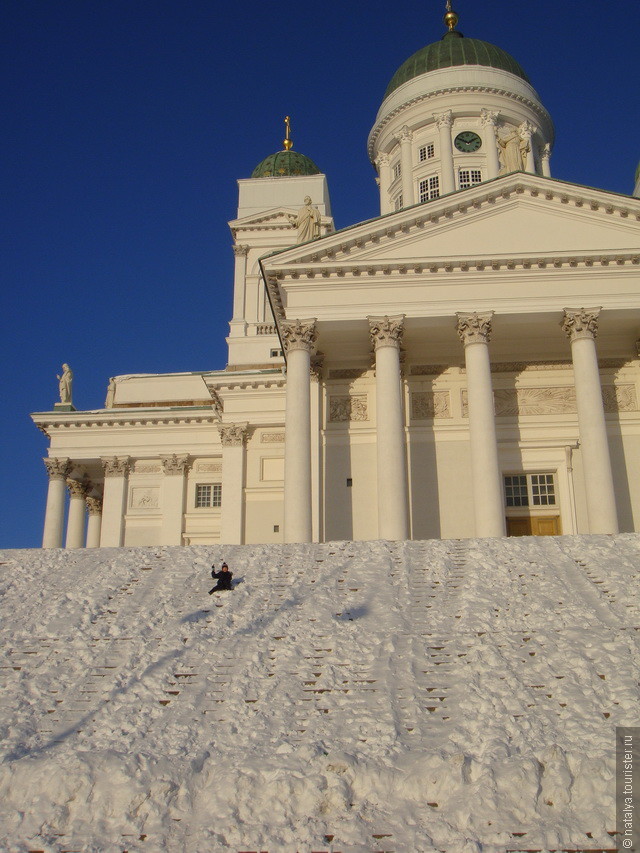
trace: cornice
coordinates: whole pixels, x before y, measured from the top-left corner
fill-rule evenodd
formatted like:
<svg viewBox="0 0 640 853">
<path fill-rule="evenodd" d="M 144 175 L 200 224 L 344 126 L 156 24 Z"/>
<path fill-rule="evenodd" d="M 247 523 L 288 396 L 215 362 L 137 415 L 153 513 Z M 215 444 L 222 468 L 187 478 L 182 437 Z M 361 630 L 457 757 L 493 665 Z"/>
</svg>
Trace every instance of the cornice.
<svg viewBox="0 0 640 853">
<path fill-rule="evenodd" d="M 377 121 L 369 135 L 368 142 L 368 153 L 370 161 L 375 165 L 375 159 L 374 150 L 376 143 L 383 131 L 393 120 L 397 116 L 409 107 L 422 102 L 427 102 L 435 98 L 458 93 L 462 94 L 481 93 L 506 97 L 527 107 L 537 114 L 548 130 L 553 134 L 553 124 L 549 113 L 540 103 L 501 87 L 475 86 L 449 86 L 418 95 L 405 101 L 396 107 L 381 119 Z M 465 118 L 470 117 L 465 113 Z"/>
<path fill-rule="evenodd" d="M 194 413 L 190 413 L 174 411 L 170 412 L 157 412 L 134 410 L 125 411 L 115 414 L 113 409 L 107 413 L 98 412 L 79 412 L 71 413 L 65 417 L 52 413 L 35 413 L 30 416 L 35 424 L 45 435 L 49 436 L 51 431 L 61 429 L 73 429 L 116 428 L 160 426 L 182 424 L 208 424 L 215 425 L 219 423 L 219 416 L 213 411 Z"/>
<path fill-rule="evenodd" d="M 244 390 L 268 390 L 274 388 L 284 388 L 286 384 L 286 379 L 282 373 L 279 377 L 271 380 L 245 379 L 230 379 L 224 383 L 216 386 L 216 390 L 220 392 Z"/>
<path fill-rule="evenodd" d="M 347 276 L 363 277 L 365 284 L 367 279 L 378 276 L 404 276 L 459 272 L 478 272 L 506 270 L 511 271 L 519 269 L 523 270 L 577 268 L 589 269 L 594 267 L 623 266 L 636 266 L 640 264 L 640 253 L 636 252 L 623 253 L 616 252 L 611 254 L 577 255 L 569 254 L 565 256 L 555 254 L 547 256 L 528 256 L 485 258 L 440 258 L 418 263 L 397 262 L 361 263 L 353 265 L 336 265 L 320 264 L 315 267 L 311 265 L 302 269 L 295 268 L 291 269 L 284 268 L 267 276 L 271 283 L 287 280 L 343 278 Z"/>
</svg>

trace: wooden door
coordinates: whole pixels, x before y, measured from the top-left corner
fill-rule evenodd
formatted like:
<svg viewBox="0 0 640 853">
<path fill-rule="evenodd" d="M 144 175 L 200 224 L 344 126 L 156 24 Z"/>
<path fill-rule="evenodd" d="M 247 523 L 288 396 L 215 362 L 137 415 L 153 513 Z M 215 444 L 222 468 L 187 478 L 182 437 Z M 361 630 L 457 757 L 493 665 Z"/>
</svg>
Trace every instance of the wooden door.
<svg viewBox="0 0 640 853">
<path fill-rule="evenodd" d="M 507 536 L 529 536 L 560 535 L 560 516 L 546 516 L 507 517 Z"/>
</svg>

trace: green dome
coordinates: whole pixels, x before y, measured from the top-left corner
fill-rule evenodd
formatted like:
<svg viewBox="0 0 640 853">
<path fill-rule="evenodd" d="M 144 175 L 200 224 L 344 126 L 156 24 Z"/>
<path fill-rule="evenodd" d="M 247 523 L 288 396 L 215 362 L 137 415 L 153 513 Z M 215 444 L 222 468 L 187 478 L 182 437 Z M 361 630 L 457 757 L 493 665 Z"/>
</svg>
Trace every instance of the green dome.
<svg viewBox="0 0 640 853">
<path fill-rule="evenodd" d="M 530 82 L 522 67 L 507 53 L 499 47 L 477 39 L 467 38 L 457 31 L 452 31 L 445 34 L 441 40 L 420 49 L 404 62 L 396 72 L 390 82 L 385 93 L 385 98 L 404 83 L 422 74 L 440 69 L 464 65 L 478 65 L 503 70 L 511 73 L 527 82 Z"/>
<path fill-rule="evenodd" d="M 320 170 L 311 159 L 300 153 L 292 150 L 283 150 L 269 156 L 257 165 L 252 174 L 251 178 L 274 177 L 281 177 L 320 174 Z"/>
</svg>

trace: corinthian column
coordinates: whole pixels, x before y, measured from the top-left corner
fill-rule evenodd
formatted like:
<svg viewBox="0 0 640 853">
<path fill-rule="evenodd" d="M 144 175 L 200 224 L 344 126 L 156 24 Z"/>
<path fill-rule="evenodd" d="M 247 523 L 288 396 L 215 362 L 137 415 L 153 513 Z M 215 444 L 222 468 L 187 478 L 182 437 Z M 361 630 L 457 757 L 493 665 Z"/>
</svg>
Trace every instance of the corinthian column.
<svg viewBox="0 0 640 853">
<path fill-rule="evenodd" d="M 520 136 L 525 144 L 524 150 L 525 158 L 525 171 L 529 173 L 535 174 L 535 160 L 533 148 L 533 137 L 537 129 L 536 127 L 526 120 L 519 127 Z"/>
<path fill-rule="evenodd" d="M 400 143 L 401 153 L 400 159 L 401 165 L 401 176 L 403 200 L 403 207 L 407 207 L 415 204 L 415 197 L 413 185 L 413 168 L 411 147 L 412 143 L 413 135 L 409 128 L 405 125 L 401 129 L 399 133 L 395 138 Z"/>
<path fill-rule="evenodd" d="M 506 529 L 501 477 L 499 464 L 488 343 L 490 339 L 492 312 L 474 314 L 458 313 L 457 331 L 465 349 L 465 361 L 467 378 L 472 481 L 472 489 L 476 526 L 476 536 L 481 537 L 500 537 L 506 535 Z"/>
<path fill-rule="evenodd" d="M 68 488 L 70 496 L 69 510 L 67 526 L 67 532 L 65 548 L 82 548 L 85 544 L 85 532 L 86 506 L 85 502 L 87 491 L 85 484 L 73 479 L 67 479 L 66 484 Z"/>
<path fill-rule="evenodd" d="M 378 496 L 378 534 L 382 539 L 395 540 L 409 539 L 407 473 L 403 399 L 400 366 L 400 346 L 403 332 L 404 315 L 389 317 L 369 317 L 370 334 L 375 353 L 376 381 L 377 490 Z"/>
<path fill-rule="evenodd" d="M 442 181 L 441 190 L 441 194 L 446 194 L 455 190 L 455 183 L 453 153 L 451 134 L 451 130 L 453 122 L 452 111 L 450 110 L 440 114 L 434 114 L 435 121 L 439 132 L 439 140 L 441 163 L 441 175 Z"/>
<path fill-rule="evenodd" d="M 565 309 L 561 325 L 571 341 L 571 347 L 580 439 L 583 462 L 589 532 L 611 534 L 618 532 L 618 525 L 615 496 L 595 342 L 600 308 L 574 310 Z"/>
<path fill-rule="evenodd" d="M 241 323 L 244 329 L 245 305 L 245 296 L 246 276 L 247 258 L 249 247 L 245 245 L 233 244 L 233 250 L 235 258 L 234 281 L 233 312 L 232 323 L 237 324 Z"/>
<path fill-rule="evenodd" d="M 128 478 L 130 463 L 129 457 L 111 457 L 102 460 L 105 478 L 104 482 L 103 509 L 100 544 L 101 547 L 122 547 L 124 540 L 124 525 L 127 503 Z"/>
<path fill-rule="evenodd" d="M 162 490 L 162 527 L 160 540 L 162 545 L 182 545 L 183 521 L 184 513 L 186 474 L 189 462 L 188 455 L 174 455 L 162 457 L 161 461 L 164 475 Z"/>
<path fill-rule="evenodd" d="M 498 117 L 498 112 L 484 109 L 481 112 L 481 123 L 484 130 L 484 142 L 486 151 L 487 163 L 487 178 L 492 179 L 498 177 L 500 169 L 497 140 L 496 135 L 496 125 Z"/>
<path fill-rule="evenodd" d="M 245 448 L 248 423 L 241 424 L 224 424 L 219 427 L 222 446 L 222 494 L 221 517 L 221 542 L 227 544 L 243 544 L 244 514 L 244 497 L 246 458 Z"/>
<path fill-rule="evenodd" d="M 86 496 L 86 502 L 88 513 L 88 520 L 86 546 L 88 548 L 100 547 L 100 539 L 102 516 L 102 500 L 94 496 Z"/>
<path fill-rule="evenodd" d="M 551 177 L 550 161 L 551 155 L 551 146 L 548 142 L 543 146 L 541 154 L 542 172 L 543 176 L 547 177 Z"/>
<path fill-rule="evenodd" d="M 42 544 L 42 548 L 58 548 L 62 546 L 65 503 L 65 492 L 66 478 L 71 468 L 70 460 L 66 458 L 44 458 L 44 462 L 49 479 Z"/>
<path fill-rule="evenodd" d="M 287 355 L 287 367 L 285 433 L 284 512 L 284 541 L 288 543 L 299 542 L 310 542 L 312 537 L 311 454 L 310 377 L 310 360 L 317 336 L 315 319 L 287 322 L 283 324 L 283 341 Z"/>
<path fill-rule="evenodd" d="M 391 169 L 389 155 L 383 152 L 379 154 L 376 160 L 376 164 L 379 176 L 380 202 L 380 211 L 382 215 L 392 211 L 392 207 L 389 196 L 389 189 L 391 182 Z"/>
</svg>

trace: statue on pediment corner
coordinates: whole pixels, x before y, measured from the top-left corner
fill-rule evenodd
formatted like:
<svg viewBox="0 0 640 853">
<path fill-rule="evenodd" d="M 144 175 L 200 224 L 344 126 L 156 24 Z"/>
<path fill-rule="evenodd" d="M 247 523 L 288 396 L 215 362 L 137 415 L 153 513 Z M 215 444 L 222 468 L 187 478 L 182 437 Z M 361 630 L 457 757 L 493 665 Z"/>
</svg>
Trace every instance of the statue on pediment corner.
<svg viewBox="0 0 640 853">
<path fill-rule="evenodd" d="M 288 215 L 292 225 L 297 228 L 297 236 L 296 243 L 298 244 L 319 238 L 321 235 L 320 229 L 321 223 L 321 215 L 317 208 L 312 205 L 311 197 L 307 196 L 304 199 L 304 206 L 300 208 L 296 216 Z"/>
<path fill-rule="evenodd" d="M 62 374 L 57 376 L 59 383 L 59 387 L 60 403 L 67 405 L 72 405 L 72 395 L 73 373 L 68 364 L 64 363 L 62 366 Z"/>
</svg>

